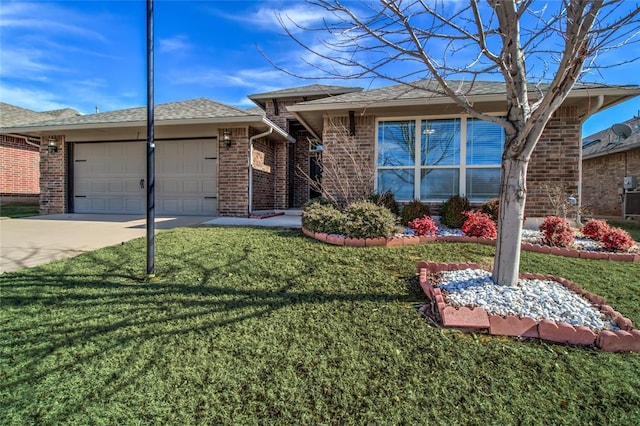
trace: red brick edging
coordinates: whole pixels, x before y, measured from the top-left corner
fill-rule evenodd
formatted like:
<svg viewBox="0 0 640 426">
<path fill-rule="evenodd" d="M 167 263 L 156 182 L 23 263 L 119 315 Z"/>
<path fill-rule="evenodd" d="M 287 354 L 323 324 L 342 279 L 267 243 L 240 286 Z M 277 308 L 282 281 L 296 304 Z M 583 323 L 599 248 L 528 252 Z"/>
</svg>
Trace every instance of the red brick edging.
<svg viewBox="0 0 640 426">
<path fill-rule="evenodd" d="M 467 269 L 482 269 L 479 265 L 472 263 L 450 263 L 418 262 L 417 267 L 420 285 L 425 293 L 437 308 L 444 327 L 449 327 L 474 330 L 487 330 L 489 334 L 522 337 L 536 338 L 561 343 L 590 346 L 594 345 L 607 352 L 640 352 L 640 330 L 634 328 L 631 320 L 625 317 L 608 305 L 602 297 L 584 290 L 574 283 L 564 279 L 548 275 L 524 273 L 519 278 L 530 279 L 546 279 L 556 281 L 589 301 L 605 314 L 611 317 L 621 330 L 617 331 L 604 331 L 597 333 L 584 326 L 575 326 L 562 322 L 556 322 L 544 319 L 539 321 L 525 317 L 491 315 L 481 308 L 453 307 L 446 304 L 440 289 L 432 284 L 429 279 L 432 274 L 444 271 Z"/>
<path fill-rule="evenodd" d="M 315 233 L 302 227 L 303 234 L 309 237 L 325 243 L 336 245 L 356 247 L 389 247 L 418 244 L 432 242 L 443 242 L 474 243 L 495 246 L 497 240 L 493 239 L 464 236 L 423 236 L 382 238 L 349 238 L 323 233 Z M 564 248 L 545 246 L 528 243 L 521 243 L 522 250 L 567 257 L 590 259 L 619 261 L 630 262 L 640 262 L 640 253 L 619 253 L 597 252 Z"/>
</svg>

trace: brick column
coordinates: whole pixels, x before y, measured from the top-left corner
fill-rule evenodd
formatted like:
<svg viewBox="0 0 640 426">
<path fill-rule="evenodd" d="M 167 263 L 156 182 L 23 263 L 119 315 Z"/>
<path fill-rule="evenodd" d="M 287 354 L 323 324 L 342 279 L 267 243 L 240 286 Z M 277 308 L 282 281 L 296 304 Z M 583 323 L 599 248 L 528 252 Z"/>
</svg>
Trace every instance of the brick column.
<svg viewBox="0 0 640 426">
<path fill-rule="evenodd" d="M 555 215 L 556 211 L 549 199 L 548 192 L 544 185 L 556 185 L 564 188 L 568 196 L 573 195 L 577 197 L 580 180 L 581 142 L 581 124 L 578 118 L 577 107 L 573 106 L 566 106 L 558 109 L 549 121 L 534 151 L 528 167 L 527 178 L 527 199 L 525 208 L 527 217 L 541 217 L 547 215 Z"/>
<path fill-rule="evenodd" d="M 248 149 L 249 129 L 246 127 L 229 129 L 231 133 L 230 138 L 232 143 L 228 148 L 223 141 L 223 129 L 220 129 L 218 137 L 219 143 L 219 152 L 218 163 L 219 167 L 218 190 L 218 209 L 219 215 L 223 216 L 246 217 L 248 214 Z"/>
<path fill-rule="evenodd" d="M 67 208 L 67 156 L 65 142 L 65 137 L 62 135 L 44 135 L 41 140 L 40 153 L 40 214 L 50 214 L 65 213 Z M 49 138 L 54 138 L 56 142 L 57 152 L 49 152 Z"/>
</svg>

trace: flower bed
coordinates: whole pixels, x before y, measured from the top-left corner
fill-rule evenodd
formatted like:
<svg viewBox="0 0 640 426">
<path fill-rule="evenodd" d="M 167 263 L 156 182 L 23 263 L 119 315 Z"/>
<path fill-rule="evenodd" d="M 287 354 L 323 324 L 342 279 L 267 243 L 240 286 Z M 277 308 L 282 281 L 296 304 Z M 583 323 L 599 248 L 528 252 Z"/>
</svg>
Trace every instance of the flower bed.
<svg viewBox="0 0 640 426">
<path fill-rule="evenodd" d="M 572 325 L 566 322 L 557 322 L 542 318 L 536 319 L 524 316 L 489 314 L 485 309 L 472 306 L 456 307 L 447 302 L 438 281 L 444 271 L 478 270 L 482 269 L 478 264 L 458 263 L 452 264 L 444 263 L 422 262 L 417 264 L 420 286 L 435 306 L 443 326 L 475 331 L 485 331 L 490 334 L 541 339 L 561 343 L 588 346 L 596 346 L 604 351 L 613 352 L 623 352 L 627 351 L 640 352 L 640 331 L 634 328 L 632 322 L 609 306 L 602 297 L 588 292 L 568 280 L 556 277 L 538 274 L 520 274 L 520 279 L 553 281 L 586 300 L 605 317 L 614 323 L 612 327 L 596 329 L 581 325 Z"/>
<path fill-rule="evenodd" d="M 461 231 L 455 232 L 439 229 L 435 235 L 421 236 L 416 236 L 409 233 L 402 234 L 389 238 L 348 238 L 343 235 L 312 232 L 302 227 L 303 234 L 316 240 L 330 244 L 357 247 L 390 247 L 435 242 L 475 243 L 495 246 L 496 240 L 487 238 L 465 236 Z M 553 247 L 543 244 L 530 234 L 524 233 L 521 246 L 522 250 L 568 257 L 631 262 L 640 262 L 640 253 L 634 252 L 625 253 L 598 251 L 592 249 L 570 248 Z"/>
</svg>

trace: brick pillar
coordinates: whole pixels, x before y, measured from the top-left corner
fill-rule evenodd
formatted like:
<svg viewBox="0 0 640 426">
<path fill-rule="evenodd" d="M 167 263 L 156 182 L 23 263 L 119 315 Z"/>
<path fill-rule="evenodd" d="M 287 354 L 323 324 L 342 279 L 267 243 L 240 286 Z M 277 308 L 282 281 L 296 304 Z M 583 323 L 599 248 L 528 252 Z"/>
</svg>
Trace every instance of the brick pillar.
<svg viewBox="0 0 640 426">
<path fill-rule="evenodd" d="M 50 214 L 65 213 L 67 208 L 67 155 L 64 135 L 44 135 L 41 140 L 40 153 L 40 214 Z M 49 138 L 54 138 L 56 142 L 57 152 L 49 152 Z"/>
<path fill-rule="evenodd" d="M 275 144 L 275 151 L 274 155 L 275 159 L 275 180 L 274 209 L 284 209 L 288 208 L 288 143 L 279 143 L 281 142 Z"/>
<path fill-rule="evenodd" d="M 527 178 L 527 198 L 525 210 L 527 217 L 541 217 L 547 215 L 555 215 L 556 211 L 549 198 L 545 185 L 554 185 L 564 188 L 567 196 L 572 195 L 577 197 L 580 180 L 581 140 L 581 127 L 576 106 L 566 106 L 558 109 L 549 121 L 538 142 L 534 151 L 528 167 Z"/>
<path fill-rule="evenodd" d="M 218 191 L 218 211 L 221 216 L 225 216 L 244 217 L 248 216 L 248 174 L 249 130 L 247 127 L 230 129 L 231 144 L 228 148 L 223 140 L 223 129 L 220 129 L 218 137 L 219 143 L 219 155 L 218 160 L 219 168 Z"/>
</svg>

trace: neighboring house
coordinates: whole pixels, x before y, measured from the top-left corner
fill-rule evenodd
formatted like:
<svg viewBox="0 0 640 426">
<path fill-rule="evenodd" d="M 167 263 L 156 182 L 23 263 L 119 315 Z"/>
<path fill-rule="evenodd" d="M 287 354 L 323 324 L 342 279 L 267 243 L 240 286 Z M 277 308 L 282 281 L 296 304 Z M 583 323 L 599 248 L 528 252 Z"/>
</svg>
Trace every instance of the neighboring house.
<svg viewBox="0 0 640 426">
<path fill-rule="evenodd" d="M 636 181 L 640 181 L 640 117 L 635 117 L 621 123 L 616 123 L 612 126 L 584 138 L 582 148 L 582 192 L 583 204 L 589 214 L 596 216 L 623 218 L 624 193 L 634 188 L 624 188 L 624 177 L 634 177 Z"/>
<path fill-rule="evenodd" d="M 0 200 L 7 202 L 11 201 L 38 202 L 40 190 L 40 138 L 17 134 L 4 134 L 0 134 Z M 24 124 L 52 119 L 80 115 L 76 110 L 68 109 L 39 112 L 0 102 L 0 127 L 14 127 Z"/>
<path fill-rule="evenodd" d="M 499 126 L 473 119 L 466 115 L 445 96 L 401 84 L 368 91 L 351 87 L 311 85 L 248 96 L 260 109 L 242 110 L 206 99 L 198 99 L 155 106 L 156 171 L 156 214 L 246 216 L 255 211 L 300 207 L 315 194 L 299 171 L 312 176 L 321 176 L 321 170 L 316 162 L 319 145 L 327 153 L 347 136 L 352 140 L 375 171 L 375 181 L 363 192 L 391 190 L 400 202 L 418 198 L 435 206 L 455 194 L 464 195 L 477 204 L 498 195 L 503 132 Z M 146 186 L 146 108 L 129 109 L 29 124 L 1 130 L 41 138 L 42 187 L 41 208 L 42 212 L 144 213 Z M 580 180 L 581 124 L 597 108 L 603 109 L 640 94 L 639 86 L 611 86 L 591 84 L 577 86 L 548 124 L 530 164 L 527 211 L 529 217 L 554 213 L 543 187 L 548 182 L 562 184 L 577 192 Z M 483 112 L 500 115 L 506 110 L 504 83 L 476 82 L 473 87 L 460 83 L 455 85 Z M 332 191 L 337 183 L 323 177 L 323 191 Z M 57 146 L 50 153 L 47 146 L 51 143 Z M 417 83 L 428 89 L 429 81 Z"/>
</svg>

